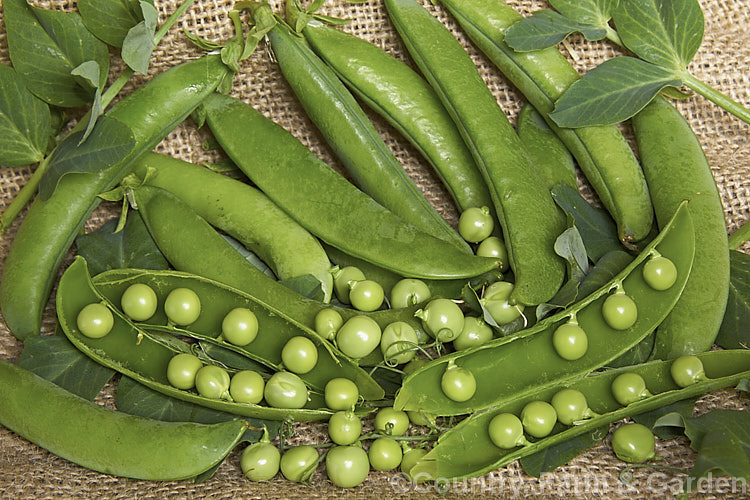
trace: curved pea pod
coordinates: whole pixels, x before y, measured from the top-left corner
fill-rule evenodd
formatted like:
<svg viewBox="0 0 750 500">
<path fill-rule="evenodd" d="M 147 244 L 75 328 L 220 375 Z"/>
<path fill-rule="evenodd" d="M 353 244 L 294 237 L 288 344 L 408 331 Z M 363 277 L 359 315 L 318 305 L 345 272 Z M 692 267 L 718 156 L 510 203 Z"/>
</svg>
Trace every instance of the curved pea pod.
<svg viewBox="0 0 750 500">
<path fill-rule="evenodd" d="M 61 278 L 56 297 L 56 303 L 60 325 L 67 338 L 82 352 L 100 364 L 107 366 L 165 395 L 218 410 L 249 417 L 272 420 L 284 420 L 288 418 L 298 421 L 321 420 L 328 419 L 333 412 L 326 409 L 322 394 L 310 391 L 307 405 L 301 409 L 282 409 L 250 404 L 245 404 L 203 397 L 195 392 L 177 389 L 170 384 L 167 378 L 167 369 L 169 362 L 174 355 L 185 350 L 175 347 L 182 344 L 176 339 L 170 342 L 159 341 L 124 317 L 118 310 L 110 306 L 114 319 L 114 325 L 111 331 L 103 337 L 96 339 L 87 337 L 80 332 L 77 326 L 77 315 L 82 308 L 91 303 L 107 303 L 106 297 L 99 293 L 91 281 L 84 258 L 77 257 Z"/>
<path fill-rule="evenodd" d="M 656 98 L 632 119 L 632 123 L 658 223 L 661 227 L 668 219 L 668 213 L 684 200 L 689 200 L 688 210 L 699 223 L 696 227 L 696 257 L 692 272 L 684 291 L 674 309 L 658 329 L 653 357 L 663 359 L 708 350 L 713 344 L 724 316 L 729 288 L 730 268 L 726 224 L 723 206 L 712 172 L 699 141 L 682 114 L 663 98 Z"/>
<path fill-rule="evenodd" d="M 420 75 L 403 62 L 368 41 L 328 26 L 317 20 L 310 20 L 302 32 L 311 47 L 336 73 L 343 82 L 370 108 L 384 118 L 412 144 L 432 166 L 461 212 L 472 207 L 492 206 L 492 199 L 471 155 L 450 116 L 435 93 Z M 294 23 L 287 8 L 287 18 Z"/>
<path fill-rule="evenodd" d="M 503 233 L 510 264 L 517 281 L 510 300 L 525 305 L 537 305 L 550 299 L 562 285 L 565 269 L 563 261 L 554 251 L 554 241 L 565 230 L 565 218 L 554 202 L 539 173 L 529 159 L 518 136 L 479 73 L 472 59 L 448 29 L 415 0 L 386 0 L 385 5 L 389 16 L 412 58 L 454 119 L 490 191 Z"/>
<path fill-rule="evenodd" d="M 469 413 L 500 404 L 527 392 L 536 390 L 553 380 L 561 382 L 582 376 L 607 364 L 640 342 L 660 324 L 677 301 L 689 276 L 694 256 L 694 233 L 693 222 L 686 204 L 682 204 L 671 221 L 640 255 L 609 283 L 567 309 L 545 319 L 534 326 L 510 336 L 500 338 L 470 350 L 456 352 L 433 361 L 406 377 L 394 403 L 394 408 L 409 411 L 421 411 L 436 415 L 456 415 Z M 602 316 L 602 305 L 613 288 L 624 291 L 637 305 L 637 319 L 633 325 L 623 330 L 613 329 Z M 587 336 L 589 347 L 582 357 L 573 361 L 566 360 L 557 353 L 552 340 L 555 330 L 574 317 Z M 477 382 L 476 393 L 465 402 L 458 403 L 450 399 L 440 390 L 441 378 L 450 362 L 471 371 Z M 677 269 L 676 281 L 667 290 L 659 291 L 650 287 L 643 278 L 642 268 L 655 251 L 672 261 Z"/>
<path fill-rule="evenodd" d="M 355 363 L 315 333 L 287 316 L 285 312 L 268 306 L 256 297 L 203 277 L 175 271 L 118 270 L 104 273 L 94 278 L 94 288 L 116 309 L 124 292 L 131 284 L 142 283 L 147 285 L 156 293 L 158 304 L 163 304 L 169 292 L 176 288 L 187 288 L 196 292 L 201 300 L 202 307 L 200 316 L 193 324 L 179 328 L 169 324 L 163 309 L 158 310 L 149 320 L 136 324 L 139 328 L 160 330 L 213 342 L 241 354 L 276 370 L 281 370 L 281 351 L 288 340 L 296 336 L 308 337 L 316 346 L 318 351 L 318 361 L 314 369 L 299 376 L 311 387 L 322 392 L 330 379 L 340 377 L 351 379 L 356 383 L 363 398 L 367 400 L 383 398 L 382 388 Z M 251 310 L 257 318 L 259 331 L 257 338 L 245 346 L 236 346 L 222 340 L 222 321 L 228 312 L 239 307 Z"/>
<path fill-rule="evenodd" d="M 246 175 L 271 199 L 304 227 L 323 241 L 348 253 L 408 277 L 440 279 L 470 278 L 500 266 L 498 261 L 465 253 L 454 246 L 419 230 L 380 205 L 323 162 L 288 132 L 245 103 L 237 99 L 213 93 L 204 103 L 208 125 L 222 148 Z"/>
<path fill-rule="evenodd" d="M 446 221 L 436 211 L 398 161 L 360 105 L 332 70 L 312 50 L 303 39 L 295 33 L 284 23 L 278 22 L 267 35 L 276 61 L 286 81 L 290 86 L 307 114 L 341 161 L 357 186 L 379 203 L 395 214 L 424 232 L 450 243 L 465 252 L 470 253 L 470 247 Z M 253 6 L 253 16 L 259 19 L 273 16 L 270 5 L 257 1 Z"/>
<path fill-rule="evenodd" d="M 89 469 L 108 474 L 136 479 L 163 481 L 187 479 L 198 476 L 219 464 L 241 440 L 247 425 L 241 419 L 209 425 L 195 423 L 165 422 L 131 415 L 108 409 L 79 397 L 25 369 L 0 359 L 0 424 L 54 454 Z"/>
<path fill-rule="evenodd" d="M 148 185 L 159 187 L 173 193 L 209 223 L 235 238 L 265 261 L 280 279 L 290 278 L 310 274 L 320 281 L 326 303 L 330 300 L 333 286 L 329 260 L 318 240 L 298 224 L 260 191 L 242 182 L 181 160 L 150 152 L 138 159 L 133 168 L 134 173 L 145 180 Z"/>
<path fill-rule="evenodd" d="M 72 173 L 62 177 L 53 194 L 46 201 L 37 197 L 24 217 L 5 261 L 0 288 L 0 307 L 10 331 L 22 341 L 25 336 L 39 333 L 44 308 L 61 262 L 88 217 L 101 201 L 98 195 L 114 187 L 128 172 L 134 159 L 144 152 L 150 150 L 190 114 L 205 96 L 213 92 L 230 71 L 222 62 L 219 55 L 212 55 L 182 64 L 162 73 L 113 106 L 107 116 L 130 126 L 136 143 L 131 152 L 118 162 L 95 173 Z"/>
<path fill-rule="evenodd" d="M 477 477 L 506 465 L 515 460 L 616 421 L 665 406 L 687 398 L 698 396 L 722 388 L 729 387 L 750 376 L 750 350 L 727 350 L 702 353 L 697 355 L 703 364 L 707 379 L 682 388 L 675 384 L 670 373 L 671 361 L 650 362 L 645 364 L 605 371 L 567 382 L 550 382 L 540 389 L 522 394 L 513 399 L 473 415 L 464 420 L 441 436 L 437 444 L 411 471 L 412 477 L 431 478 L 464 478 Z M 558 422 L 547 437 L 534 440 L 529 444 L 509 449 L 502 449 L 494 445 L 489 436 L 489 423 L 493 417 L 501 413 L 511 413 L 519 416 L 525 404 L 537 400 L 548 401 L 561 389 L 576 389 L 586 397 L 589 407 L 596 415 L 568 427 Z M 630 372 L 638 373 L 643 379 L 652 395 L 623 407 L 616 401 L 611 392 L 612 381 L 618 376 Z"/>
<path fill-rule="evenodd" d="M 653 222 L 653 211 L 644 175 L 632 150 L 617 126 L 587 127 L 571 129 L 558 127 L 549 117 L 555 102 L 571 84 L 581 78 L 576 70 L 556 48 L 527 52 L 516 52 L 504 42 L 504 33 L 507 28 L 523 18 L 513 8 L 498 0 L 439 0 L 455 18 L 467 35 L 544 117 L 550 127 L 566 145 L 576 159 L 579 166 L 618 226 L 619 238 L 626 243 L 638 241 L 648 236 Z"/>
</svg>

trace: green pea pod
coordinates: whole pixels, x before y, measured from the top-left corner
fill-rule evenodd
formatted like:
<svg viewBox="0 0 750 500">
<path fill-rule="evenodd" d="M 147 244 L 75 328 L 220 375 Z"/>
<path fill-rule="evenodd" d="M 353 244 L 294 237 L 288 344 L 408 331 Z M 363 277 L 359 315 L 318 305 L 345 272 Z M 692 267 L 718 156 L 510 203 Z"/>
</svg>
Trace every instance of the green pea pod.
<svg viewBox="0 0 750 500">
<path fill-rule="evenodd" d="M 326 140 L 360 189 L 398 216 L 425 232 L 450 243 L 467 253 L 471 252 L 470 247 L 446 221 L 441 217 L 399 163 L 359 104 L 336 75 L 310 48 L 301 37 L 293 33 L 286 24 L 279 21 L 267 35 L 275 58 L 286 81 L 290 86 L 307 114 Z M 269 19 L 274 16 L 268 3 L 254 2 L 252 15 L 257 19 Z"/>
<path fill-rule="evenodd" d="M 407 65 L 375 45 L 355 36 L 327 26 L 317 20 L 310 20 L 302 32 L 312 49 L 330 66 L 353 93 L 394 127 L 416 148 L 435 170 L 460 211 L 473 207 L 492 207 L 492 199 L 471 155 L 450 116 L 435 93 L 420 75 Z M 287 20 L 294 26 L 294 13 L 299 14 L 294 8 L 290 9 L 291 0 L 287 2 Z"/>
<path fill-rule="evenodd" d="M 673 358 L 685 354 L 707 351 L 713 344 L 724 316 L 729 288 L 730 269 L 726 225 L 723 206 L 712 172 L 699 141 L 681 113 L 661 97 L 655 99 L 633 118 L 632 123 L 658 223 L 662 227 L 668 219 L 668 213 L 684 200 L 689 200 L 688 209 L 695 220 L 701 222 L 696 227 L 696 257 L 692 272 L 684 291 L 674 309 L 658 329 L 653 357 L 659 359 Z"/>
<path fill-rule="evenodd" d="M 535 305 L 546 302 L 557 292 L 563 282 L 565 267 L 562 260 L 554 251 L 554 241 L 565 230 L 565 218 L 555 204 L 539 173 L 532 164 L 511 124 L 483 80 L 469 55 L 450 32 L 415 0 L 385 0 L 385 6 L 394 25 L 414 61 L 438 95 L 458 126 L 490 190 L 503 233 L 516 283 L 510 300 L 526 305 Z"/>
<path fill-rule="evenodd" d="M 568 382 L 552 381 L 537 390 L 521 394 L 513 399 L 469 417 L 441 436 L 437 444 L 411 471 L 411 476 L 423 479 L 455 479 L 477 477 L 506 465 L 516 460 L 616 421 L 665 406 L 689 398 L 734 385 L 750 376 L 750 350 L 727 350 L 702 353 L 697 355 L 703 364 L 707 378 L 681 389 L 672 379 L 670 371 L 671 361 L 654 362 L 602 372 Z M 507 449 L 497 448 L 490 439 L 488 428 L 493 417 L 501 413 L 511 413 L 518 416 L 527 403 L 538 400 L 549 401 L 559 390 L 568 388 L 580 391 L 586 398 L 590 409 L 597 415 L 568 426 L 557 423 L 549 436 L 534 441 L 524 446 Z M 623 407 L 614 398 L 610 390 L 613 380 L 619 375 L 630 372 L 637 373 L 643 378 L 649 391 L 653 395 Z"/>
<path fill-rule="evenodd" d="M 217 140 L 227 154 L 264 193 L 306 229 L 326 243 L 365 260 L 408 277 L 440 279 L 471 278 L 498 267 L 497 260 L 467 254 L 450 244 L 424 233 L 386 209 L 354 186 L 322 161 L 288 132 L 245 103 L 237 99 L 213 93 L 204 103 L 207 122 Z"/>
<path fill-rule="evenodd" d="M 578 185 L 574 161 L 572 156 L 565 145 L 547 124 L 542 116 L 528 101 L 523 107 L 518 117 L 517 129 L 519 137 L 523 143 L 526 150 L 539 171 L 544 175 L 547 188 L 551 189 L 562 182 L 578 192 Z"/>
<path fill-rule="evenodd" d="M 500 0 L 439 0 L 452 14 L 469 37 L 544 117 L 550 127 L 567 146 L 603 204 L 617 223 L 620 239 L 626 243 L 638 241 L 648 236 L 653 222 L 653 211 L 643 173 L 634 154 L 617 126 L 564 129 L 557 126 L 548 117 L 556 101 L 572 83 L 580 78 L 576 70 L 558 50 L 553 48 L 530 52 L 515 52 L 504 41 L 504 32 L 509 26 L 523 18 L 520 14 Z"/>
<path fill-rule="evenodd" d="M 13 432 L 58 456 L 92 470 L 117 476 L 146 480 L 167 481 L 193 478 L 211 469 L 220 463 L 240 441 L 246 429 L 246 424 L 240 419 L 210 425 L 194 423 L 164 422 L 113 411 L 79 397 L 25 369 L 0 359 L 0 424 Z"/>
<path fill-rule="evenodd" d="M 229 72 L 218 55 L 212 55 L 182 64 L 162 73 L 127 97 L 117 103 L 106 115 L 120 121 L 132 128 L 136 146 L 124 159 L 96 173 L 76 173 L 63 176 L 53 194 L 45 201 L 37 197 L 26 214 L 13 241 L 5 263 L 0 288 L 0 308 L 10 331 L 21 340 L 40 331 L 42 315 L 59 265 L 90 214 L 100 202 L 98 195 L 114 187 L 128 172 L 134 160 L 144 152 L 150 150 L 191 113 L 204 97 L 214 91 Z"/>
<path fill-rule="evenodd" d="M 141 186 L 133 190 L 133 197 L 151 234 L 167 259 L 176 269 L 212 278 L 211 273 L 218 273 L 227 278 L 217 280 L 232 287 L 236 283 L 242 283 L 245 279 L 263 284 L 275 283 L 247 261 L 202 219 L 173 195 L 159 188 L 148 186 Z M 366 400 L 383 398 L 383 389 L 350 359 L 345 356 L 309 328 L 286 313 L 284 305 L 286 297 L 295 298 L 298 294 L 277 283 L 275 287 L 266 287 L 264 294 L 244 293 L 215 285 L 211 285 L 207 282 L 201 287 L 210 289 L 206 294 L 211 297 L 202 303 L 217 304 L 214 308 L 208 307 L 201 313 L 205 316 L 190 329 L 195 333 L 203 332 L 206 338 L 219 337 L 221 320 L 238 303 L 253 303 L 256 316 L 262 314 L 269 325 L 269 331 L 274 333 L 264 343 L 252 345 L 248 350 L 254 354 L 258 360 L 263 359 L 275 365 L 279 365 L 281 349 L 287 340 L 298 335 L 303 335 L 314 341 L 318 347 L 319 359 L 317 368 L 301 377 L 311 385 L 322 389 L 329 380 L 338 374 L 356 381 L 360 389 L 360 393 Z M 155 280 L 153 286 L 163 299 L 169 291 L 168 285 Z M 166 318 L 155 315 L 153 321 L 166 325 Z M 188 251 L 172 252 L 174 247 L 182 247 Z M 180 230 L 182 234 L 177 239 L 174 233 Z M 151 274 L 145 274 L 139 279 L 147 279 Z M 194 272 L 207 269 L 208 273 Z M 253 286 L 241 289 L 253 290 Z M 201 282 L 194 280 L 196 287 Z"/>
<path fill-rule="evenodd" d="M 280 279 L 290 278 L 310 274 L 319 280 L 324 294 L 324 302 L 329 302 L 334 282 L 330 273 L 331 264 L 319 241 L 297 223 L 256 188 L 241 182 L 186 162 L 155 153 L 149 153 L 141 157 L 134 165 L 133 172 L 145 180 L 147 184 L 165 189 L 176 195 L 210 224 L 235 238 L 265 261 Z"/>
<path fill-rule="evenodd" d="M 107 302 L 105 297 L 99 293 L 91 281 L 84 259 L 78 256 L 61 278 L 56 297 L 57 314 L 60 325 L 67 338 L 82 352 L 102 365 L 107 366 L 165 395 L 210 408 L 248 417 L 272 420 L 284 420 L 307 421 L 328 419 L 333 412 L 326 409 L 322 394 L 311 391 L 306 406 L 300 409 L 283 409 L 202 397 L 196 392 L 178 389 L 171 385 L 167 378 L 167 367 L 173 356 L 185 350 L 176 348 L 180 341 L 159 341 L 131 322 L 116 309 L 110 306 L 114 319 L 114 325 L 111 331 L 102 338 L 89 338 L 81 333 L 77 325 L 77 315 L 87 304 Z M 204 295 L 204 305 L 207 309 L 212 303 Z M 272 337 L 276 332 L 270 331 L 268 337 Z"/>
<path fill-rule="evenodd" d="M 421 411 L 435 415 L 456 415 L 469 413 L 497 405 L 548 384 L 550 380 L 563 381 L 579 377 L 607 364 L 640 342 L 660 324 L 677 301 L 690 274 L 694 251 L 694 231 L 692 218 L 685 204 L 681 204 L 668 226 L 644 249 L 641 254 L 609 283 L 563 311 L 547 318 L 532 327 L 510 336 L 500 338 L 473 349 L 455 352 L 431 362 L 405 378 L 394 403 L 394 408 L 409 411 Z M 585 331 L 588 341 L 588 349 L 580 359 L 569 361 L 558 354 L 553 343 L 553 336 L 557 328 L 572 319 Z M 614 288 L 625 292 L 634 302 L 637 308 L 637 320 L 627 329 L 614 329 L 603 317 L 602 305 Z M 449 364 L 454 364 L 470 371 L 477 382 L 475 395 L 461 403 L 450 400 L 440 389 L 442 376 Z M 665 291 L 652 289 L 645 281 L 642 272 L 647 260 L 658 253 L 671 260 L 677 269 L 676 281 Z"/>
</svg>

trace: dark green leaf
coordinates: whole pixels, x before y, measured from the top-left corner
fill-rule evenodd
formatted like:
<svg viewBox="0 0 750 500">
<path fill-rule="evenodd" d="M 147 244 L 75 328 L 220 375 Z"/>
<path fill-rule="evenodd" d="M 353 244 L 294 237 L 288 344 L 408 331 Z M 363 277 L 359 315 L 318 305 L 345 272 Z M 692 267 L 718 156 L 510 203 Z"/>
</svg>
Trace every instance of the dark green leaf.
<svg viewBox="0 0 750 500">
<path fill-rule="evenodd" d="M 574 303 L 580 294 L 579 292 L 580 282 L 576 280 L 567 280 L 558 291 L 553 298 L 546 303 L 539 305 L 536 310 L 536 317 L 537 321 L 540 320 L 546 316 L 551 312 L 558 309 L 562 309 Z"/>
<path fill-rule="evenodd" d="M 568 216 L 571 220 L 571 226 L 562 233 L 556 240 L 554 246 L 555 253 L 561 257 L 566 261 L 569 280 L 581 281 L 588 271 L 588 258 L 586 250 L 579 231 L 573 223 L 574 221 L 573 216 Z"/>
<path fill-rule="evenodd" d="M 315 276 L 308 274 L 299 276 L 284 279 L 279 281 L 282 284 L 287 287 L 308 298 L 320 301 L 324 300 L 324 294 L 321 282 Z"/>
<path fill-rule="evenodd" d="M 748 348 L 750 344 L 750 296 L 750 255 L 734 250 L 730 250 L 730 280 L 729 293 L 726 311 L 715 344 L 727 349 Z"/>
<path fill-rule="evenodd" d="M 232 246 L 251 264 L 260 270 L 270 278 L 275 280 L 277 279 L 275 275 L 268 265 L 260 259 L 257 255 L 250 251 L 239 242 L 233 238 L 225 234 L 222 234 L 225 240 Z"/>
<path fill-rule="evenodd" d="M 618 5 L 618 0 L 549 0 L 550 5 L 564 16 L 568 18 L 585 24 L 602 26 L 606 25 L 611 18 L 614 8 Z"/>
<path fill-rule="evenodd" d="M 582 282 L 579 288 L 579 297 L 583 298 L 606 284 L 628 265 L 633 260 L 633 256 L 622 250 L 613 250 L 601 257 L 591 269 Z"/>
<path fill-rule="evenodd" d="M 552 10 L 543 10 L 535 12 L 530 16 L 514 24 L 507 29 L 505 35 L 505 40 L 508 45 L 515 50 L 521 52 L 537 50 L 552 47 L 558 44 L 571 34 L 578 32 L 582 33 L 586 39 L 594 41 L 603 39 L 606 35 L 606 31 L 603 27 L 589 24 L 562 15 Z"/>
<path fill-rule="evenodd" d="M 396 393 L 400 388 L 402 384 L 402 374 L 379 366 L 372 374 L 372 376 L 384 390 L 386 394 L 386 397 L 394 397 Z"/>
<path fill-rule="evenodd" d="M 684 70 L 691 61 L 701 44 L 704 31 L 704 18 L 699 2 L 695 0 L 628 0 L 621 3 L 613 14 L 618 33 L 624 45 L 639 57 L 651 63 L 675 70 Z"/>
<path fill-rule="evenodd" d="M 96 36 L 108 44 L 120 48 L 129 30 L 143 20 L 143 15 L 139 0 L 78 0 L 78 7 L 83 21 L 87 28 Z M 151 5 L 154 0 L 148 0 Z"/>
<path fill-rule="evenodd" d="M 24 349 L 18 361 L 19 365 L 79 396 L 91 401 L 96 397 L 113 375 L 114 371 L 95 362 L 75 348 L 65 336 L 59 335 L 51 336 L 30 336 L 24 340 Z"/>
<path fill-rule="evenodd" d="M 735 388 L 736 390 L 746 392 L 750 392 L 750 380 L 748 379 L 742 379 L 737 385 Z"/>
<path fill-rule="evenodd" d="M 685 433 L 691 441 L 691 448 L 700 453 L 690 473 L 690 477 L 695 481 L 706 476 L 709 472 L 715 475 L 728 475 L 734 478 L 741 478 L 746 481 L 750 479 L 750 411 L 716 409 L 698 417 L 685 420 Z"/>
<path fill-rule="evenodd" d="M 526 473 L 534 477 L 540 477 L 542 473 L 554 471 L 558 467 L 566 464 L 576 457 L 582 452 L 594 446 L 607 436 L 609 429 L 609 425 L 604 425 L 585 433 L 558 444 L 546 448 L 540 451 L 524 457 L 520 459 L 520 463 Z"/>
<path fill-rule="evenodd" d="M 119 162 L 133 149 L 135 142 L 131 129 L 120 121 L 110 118 L 105 115 L 98 120 L 87 140 L 81 144 L 84 135 L 82 131 L 71 133 L 60 143 L 50 157 L 48 170 L 42 178 L 39 188 L 39 196 L 44 200 L 48 199 L 54 191 L 60 179 L 70 173 L 96 173 Z"/>
<path fill-rule="evenodd" d="M 76 238 L 76 246 L 79 254 L 86 258 L 90 273 L 94 275 L 110 269 L 122 268 L 161 269 L 168 269 L 168 264 L 151 237 L 140 215 L 132 210 L 128 217 L 124 230 L 115 234 L 116 221 L 110 221 L 97 230 L 89 234 L 82 235 Z"/>
<path fill-rule="evenodd" d="M 30 7 L 25 0 L 4 0 L 3 5 L 11 59 L 16 70 L 29 90 L 43 100 L 55 106 L 68 107 L 80 106 L 89 103 L 94 95 L 94 88 L 84 84 L 70 72 L 79 65 L 90 60 L 95 61 L 101 69 L 99 88 L 105 85 L 109 67 L 109 55 L 107 47 L 87 30 L 78 14 L 47 10 Z"/>
<path fill-rule="evenodd" d="M 98 65 L 95 61 L 86 61 L 74 69 L 70 74 L 83 78 L 87 83 L 95 88 L 94 98 L 89 113 L 86 128 L 82 137 L 78 144 L 80 146 L 89 136 L 93 130 L 98 118 L 102 115 L 103 111 L 101 102 L 102 96 L 102 90 L 98 85 L 100 74 L 100 69 Z"/>
<path fill-rule="evenodd" d="M 117 409 L 126 413 L 164 421 L 177 422 L 194 422 L 208 424 L 217 423 L 242 418 L 247 421 L 249 425 L 256 429 L 262 429 L 264 425 L 272 437 L 277 435 L 281 426 L 280 422 L 241 417 L 180 400 L 170 397 L 148 388 L 128 377 L 122 377 L 117 385 L 116 402 Z M 262 431 L 250 429 L 244 434 L 243 439 L 251 442 L 256 441 L 260 438 Z"/>
<path fill-rule="evenodd" d="M 4 64 L 0 64 L 0 165 L 7 166 L 16 166 L 34 163 L 42 160 L 45 154 L 51 128 L 51 118 L 49 106 L 28 91 L 14 69 Z"/>
<path fill-rule="evenodd" d="M 669 86 L 679 86 L 683 83 L 679 73 L 635 58 L 622 56 L 607 60 L 587 73 L 579 80 L 573 83 L 556 103 L 555 109 L 549 116 L 561 127 L 574 127 L 610 125 L 627 120 L 643 109 L 660 90 Z"/>
<path fill-rule="evenodd" d="M 695 397 L 684 400 L 638 415 L 632 417 L 634 421 L 643 425 L 651 429 L 659 438 L 667 440 L 676 438 L 684 435 L 684 420 L 692 418 L 695 402 L 699 398 Z"/>
<path fill-rule="evenodd" d="M 607 212 L 591 205 L 582 197 L 578 191 L 564 184 L 559 184 L 552 189 L 551 193 L 555 201 L 565 213 L 575 219 L 575 224 L 581 236 L 588 256 L 595 263 L 608 252 L 622 249 L 617 233 L 616 225 Z"/>
<path fill-rule="evenodd" d="M 150 59 L 155 46 L 154 35 L 156 30 L 158 18 L 158 13 L 153 5 L 145 1 L 141 1 L 140 5 L 143 20 L 131 28 L 123 40 L 121 53 L 123 61 L 133 70 L 143 74 L 147 74 Z"/>
</svg>

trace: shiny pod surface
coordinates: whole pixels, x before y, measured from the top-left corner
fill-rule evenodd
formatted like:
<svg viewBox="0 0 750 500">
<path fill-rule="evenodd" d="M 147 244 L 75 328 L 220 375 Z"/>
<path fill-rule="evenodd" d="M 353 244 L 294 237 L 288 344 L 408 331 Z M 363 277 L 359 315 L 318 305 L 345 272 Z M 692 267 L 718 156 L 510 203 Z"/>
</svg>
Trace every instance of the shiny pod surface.
<svg viewBox="0 0 750 500">
<path fill-rule="evenodd" d="M 617 358 L 652 332 L 667 315 L 679 297 L 689 275 L 693 260 L 694 246 L 693 220 L 683 203 L 662 233 L 630 264 L 610 282 L 569 308 L 543 320 L 532 327 L 510 336 L 500 338 L 473 349 L 453 353 L 431 362 L 405 378 L 394 404 L 395 409 L 411 411 L 421 411 L 436 415 L 454 415 L 470 413 L 497 404 L 544 385 L 553 380 L 571 379 L 588 373 Z M 636 324 L 625 330 L 615 330 L 608 325 L 602 316 L 602 304 L 617 285 L 638 303 L 639 310 Z M 585 355 L 574 361 L 568 361 L 557 354 L 553 343 L 554 331 L 574 315 L 588 337 L 588 349 Z M 459 404 L 444 396 L 439 389 L 441 377 L 449 363 L 454 363 L 471 371 L 477 381 L 476 393 L 471 399 Z M 673 261 L 678 270 L 678 279 L 668 291 L 657 291 L 649 287 L 642 278 L 641 268 L 650 257 L 652 248 Z"/>
<path fill-rule="evenodd" d="M 670 373 L 672 361 L 653 362 L 601 372 L 566 382 L 552 380 L 537 390 L 517 395 L 514 399 L 470 416 L 441 436 L 437 444 L 412 470 L 413 475 L 420 473 L 432 478 L 461 478 L 476 477 L 504 466 L 515 460 L 621 419 L 668 405 L 687 398 L 701 395 L 720 388 L 729 387 L 750 376 L 750 351 L 744 350 L 711 351 L 697 355 L 702 362 L 708 379 L 682 388 L 675 384 Z M 550 401 L 557 392 L 564 389 L 574 389 L 584 394 L 591 410 L 598 414 L 569 426 L 557 423 L 549 436 L 536 440 L 524 446 L 507 449 L 501 449 L 493 444 L 489 436 L 489 423 L 497 414 L 508 413 L 519 415 L 526 404 L 536 400 Z M 652 395 L 627 406 L 620 405 L 615 399 L 610 390 L 612 382 L 617 376 L 634 371 L 643 378 Z"/>
<path fill-rule="evenodd" d="M 166 481 L 194 478 L 220 463 L 240 441 L 246 429 L 245 423 L 239 419 L 212 425 L 178 422 L 166 422 L 135 416 L 105 408 L 75 395 L 25 369 L 0 359 L 0 424 L 58 456 L 89 469 L 112 475 L 145 480 Z"/>
</svg>

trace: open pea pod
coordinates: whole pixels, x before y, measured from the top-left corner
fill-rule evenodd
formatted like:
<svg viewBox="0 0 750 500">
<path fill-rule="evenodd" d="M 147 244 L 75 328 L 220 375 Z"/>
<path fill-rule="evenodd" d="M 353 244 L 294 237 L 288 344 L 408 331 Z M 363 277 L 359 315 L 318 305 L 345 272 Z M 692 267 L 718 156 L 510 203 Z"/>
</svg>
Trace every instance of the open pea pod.
<svg viewBox="0 0 750 500">
<path fill-rule="evenodd" d="M 579 377 L 605 365 L 623 354 L 642 340 L 660 324 L 677 301 L 689 275 L 694 257 L 694 225 L 684 202 L 666 227 L 644 250 L 638 257 L 611 281 L 574 305 L 516 334 L 495 340 L 470 350 L 456 352 L 433 361 L 406 377 L 394 403 L 394 408 L 401 410 L 420 411 L 435 415 L 457 415 L 470 413 L 501 403 L 554 381 L 562 381 Z M 588 340 L 588 348 L 583 356 L 574 360 L 564 359 L 557 351 L 553 343 L 553 337 L 556 329 L 573 318 L 585 332 Z M 442 379 L 447 367 L 458 366 L 470 371 L 476 381 L 476 392 L 467 401 L 457 402 L 447 397 L 440 388 Z M 603 302 L 611 297 L 614 289 L 616 294 L 624 291 L 633 301 L 637 310 L 637 317 L 634 323 L 625 329 L 613 328 L 605 319 L 602 313 Z M 649 286 L 642 275 L 645 263 L 659 254 L 674 263 L 676 271 L 675 281 L 668 289 L 661 291 Z"/>
<path fill-rule="evenodd" d="M 707 378 L 682 388 L 674 382 L 671 373 L 672 360 L 648 363 L 606 371 L 562 383 L 549 383 L 539 390 L 526 393 L 502 404 L 472 415 L 441 436 L 437 444 L 411 471 L 412 477 L 424 479 L 440 479 L 477 477 L 503 466 L 515 460 L 619 420 L 725 387 L 729 387 L 750 376 L 750 350 L 727 350 L 702 353 L 695 355 L 701 360 Z M 589 407 L 597 415 L 569 426 L 557 423 L 549 436 L 535 440 L 529 439 L 529 444 L 509 449 L 502 449 L 494 445 L 489 434 L 489 423 L 498 414 L 509 413 L 519 416 L 524 406 L 531 401 L 549 401 L 561 389 L 573 389 L 579 391 L 586 397 Z M 625 406 L 619 404 L 612 394 L 611 387 L 614 379 L 624 373 L 636 373 L 642 377 L 651 395 Z"/>
<path fill-rule="evenodd" d="M 282 409 L 202 397 L 195 392 L 177 389 L 170 384 L 167 378 L 167 367 L 173 356 L 183 350 L 177 347 L 179 339 L 169 341 L 155 338 L 131 322 L 115 308 L 110 307 L 113 313 L 114 325 L 110 332 L 101 338 L 90 338 L 82 334 L 77 325 L 77 316 L 84 307 L 92 303 L 109 303 L 105 297 L 97 291 L 88 273 L 85 259 L 77 257 L 61 278 L 56 298 L 56 303 L 59 323 L 67 338 L 82 352 L 96 361 L 134 379 L 152 389 L 175 398 L 226 412 L 249 417 L 272 420 L 292 419 L 296 421 L 324 420 L 329 418 L 333 411 L 326 409 L 322 395 L 311 391 L 307 404 L 301 409 Z M 213 306 L 206 296 L 204 303 Z"/>
</svg>

